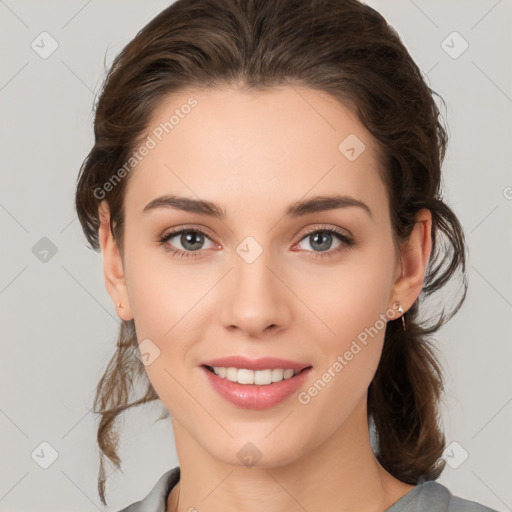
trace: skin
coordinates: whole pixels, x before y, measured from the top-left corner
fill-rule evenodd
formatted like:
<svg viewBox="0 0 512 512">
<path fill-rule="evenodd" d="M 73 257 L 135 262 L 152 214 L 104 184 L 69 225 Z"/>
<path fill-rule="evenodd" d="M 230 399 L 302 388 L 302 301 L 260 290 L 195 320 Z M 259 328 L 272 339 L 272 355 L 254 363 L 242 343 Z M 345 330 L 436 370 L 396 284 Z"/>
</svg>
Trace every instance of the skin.
<svg viewBox="0 0 512 512">
<path fill-rule="evenodd" d="M 239 408 L 223 399 L 211 388 L 199 366 L 206 359 L 238 354 L 253 358 L 272 355 L 311 364 L 314 370 L 299 391 L 307 390 L 349 347 L 361 331 L 372 325 L 399 300 L 406 313 L 421 291 L 431 248 L 431 214 L 421 209 L 409 240 L 400 247 L 394 245 L 386 190 L 378 174 L 377 142 L 350 110 L 321 91 L 285 86 L 259 93 L 227 88 L 181 92 L 165 99 L 154 113 L 151 128 L 164 121 L 192 95 L 199 103 L 130 173 L 125 198 L 125 250 L 123 258 L 108 228 L 109 211 L 106 199 L 100 204 L 100 236 L 106 287 L 122 320 L 134 319 L 139 342 L 148 337 L 161 353 L 146 369 L 149 380 L 170 412 L 182 477 L 167 499 L 167 512 L 177 510 L 226 511 L 383 511 L 413 488 L 390 475 L 377 461 L 371 449 L 366 412 L 367 392 L 381 355 L 385 329 L 381 329 L 355 357 L 306 405 L 299 403 L 296 393 L 273 408 L 258 411 Z M 370 206 L 373 218 L 358 207 L 340 208 L 296 218 L 283 217 L 286 207 L 297 200 L 335 192 L 355 197 Z M 218 202 L 227 212 L 224 220 L 168 208 L 142 213 L 145 204 L 166 193 Z M 157 240 L 169 230 L 185 226 L 207 230 L 197 258 L 180 258 L 165 251 Z M 355 243 L 334 254 L 342 242 L 333 235 L 330 248 L 322 250 L 305 232 L 316 227 L 337 228 L 352 235 Z M 350 134 L 355 134 L 367 147 L 355 161 L 349 161 L 337 147 Z M 261 245 L 263 253 L 250 264 L 238 255 L 235 248 L 249 235 Z M 249 441 L 257 447 L 262 456 L 252 467 L 245 466 L 236 454 Z M 166 243 L 186 251 L 178 235 Z"/>
</svg>

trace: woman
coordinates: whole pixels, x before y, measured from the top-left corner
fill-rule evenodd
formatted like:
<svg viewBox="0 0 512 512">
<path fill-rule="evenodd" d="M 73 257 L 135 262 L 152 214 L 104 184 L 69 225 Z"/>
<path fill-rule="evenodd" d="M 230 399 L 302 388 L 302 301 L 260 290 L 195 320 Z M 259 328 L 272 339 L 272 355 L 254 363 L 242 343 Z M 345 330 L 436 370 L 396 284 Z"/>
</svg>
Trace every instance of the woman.
<svg viewBox="0 0 512 512">
<path fill-rule="evenodd" d="M 465 297 L 465 243 L 461 224 L 440 195 L 440 171 L 448 140 L 431 90 L 395 32 L 375 10 L 355 0 L 257 0 L 178 0 L 145 26 L 115 60 L 105 82 L 95 113 L 95 144 L 82 166 L 76 192 L 76 209 L 86 237 L 94 250 L 102 250 L 105 284 L 122 321 L 117 350 L 99 384 L 94 407 L 101 416 L 98 438 L 101 453 L 120 468 L 115 421 L 129 407 L 161 399 L 171 417 L 179 464 L 164 474 L 146 497 L 123 511 L 153 512 L 238 510 L 411 511 L 490 511 L 485 506 L 457 497 L 436 481 L 444 467 L 445 439 L 438 420 L 443 379 L 430 336 L 458 310 Z M 458 271 L 462 274 L 463 294 L 450 313 L 421 318 L 423 300 L 443 287 Z M 102 502 L 106 504 L 103 456 L 98 485 Z M 148 387 L 141 397 L 136 395 L 135 379 L 143 379 Z"/>
</svg>

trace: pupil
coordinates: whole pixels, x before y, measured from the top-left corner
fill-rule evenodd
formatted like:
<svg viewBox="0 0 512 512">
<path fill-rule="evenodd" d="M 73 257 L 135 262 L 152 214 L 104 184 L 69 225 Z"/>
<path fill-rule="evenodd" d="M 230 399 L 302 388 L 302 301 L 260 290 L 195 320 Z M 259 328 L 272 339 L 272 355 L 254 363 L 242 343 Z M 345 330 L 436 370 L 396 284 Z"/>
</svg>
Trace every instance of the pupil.
<svg viewBox="0 0 512 512">
<path fill-rule="evenodd" d="M 202 237 L 203 235 L 199 233 L 190 232 L 185 234 L 182 234 L 181 238 L 181 242 L 183 246 L 189 250 L 195 250 L 201 247 L 202 241 Z"/>
<path fill-rule="evenodd" d="M 319 237 L 322 241 L 320 243 L 320 247 L 316 247 L 322 250 L 326 250 L 330 248 L 330 240 L 332 236 L 330 233 L 326 232 L 320 232 L 313 234 L 312 237 L 314 241 L 312 245 L 313 247 Z"/>
</svg>

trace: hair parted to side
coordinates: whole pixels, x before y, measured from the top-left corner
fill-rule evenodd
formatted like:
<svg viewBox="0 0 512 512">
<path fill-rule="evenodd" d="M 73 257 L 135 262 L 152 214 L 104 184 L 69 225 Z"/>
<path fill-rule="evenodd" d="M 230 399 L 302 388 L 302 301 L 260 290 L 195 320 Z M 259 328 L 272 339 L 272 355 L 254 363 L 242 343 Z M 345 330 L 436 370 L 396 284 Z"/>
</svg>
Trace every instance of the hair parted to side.
<svg viewBox="0 0 512 512">
<path fill-rule="evenodd" d="M 466 296 L 466 248 L 462 226 L 441 196 L 441 168 L 448 139 L 434 98 L 435 92 L 426 85 L 421 72 L 394 31 L 377 11 L 355 0 L 177 0 L 147 24 L 116 58 L 108 73 L 96 105 L 94 127 L 95 143 L 80 169 L 76 191 L 76 210 L 85 235 L 93 250 L 100 250 L 98 208 L 102 194 L 110 206 L 112 232 L 123 255 L 123 199 L 129 174 L 105 194 L 103 185 L 124 165 L 148 129 L 152 112 L 167 95 L 189 88 L 230 87 L 253 91 L 284 85 L 304 86 L 328 93 L 353 110 L 380 145 L 382 178 L 388 191 L 394 238 L 400 242 L 407 240 L 420 209 L 428 208 L 432 215 L 432 251 L 421 295 L 406 313 L 407 331 L 403 331 L 400 317 L 387 323 L 382 358 L 368 391 L 368 416 L 374 421 L 378 443 L 376 455 L 381 465 L 399 480 L 411 484 L 438 478 L 444 467 L 443 453 L 445 438 L 439 423 L 439 406 L 443 389 L 443 377 L 430 336 L 458 311 Z M 97 489 L 105 505 L 105 456 L 120 469 L 116 420 L 126 409 L 160 399 L 147 378 L 143 363 L 132 354 L 138 345 L 133 320 L 121 324 L 117 349 L 97 387 L 93 412 L 101 415 L 97 438 L 101 454 Z M 459 269 L 463 283 L 461 296 L 449 315 L 443 310 L 430 325 L 419 317 L 419 303 L 446 284 Z M 136 398 L 135 379 L 147 382 L 146 393 Z"/>
</svg>

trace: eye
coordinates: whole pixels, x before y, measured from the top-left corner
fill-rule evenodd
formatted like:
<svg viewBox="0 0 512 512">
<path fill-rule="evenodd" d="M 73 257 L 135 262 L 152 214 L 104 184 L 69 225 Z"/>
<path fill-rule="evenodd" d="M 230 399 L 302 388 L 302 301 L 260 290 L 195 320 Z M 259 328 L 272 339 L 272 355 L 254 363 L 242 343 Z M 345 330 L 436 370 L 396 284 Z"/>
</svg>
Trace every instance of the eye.
<svg viewBox="0 0 512 512">
<path fill-rule="evenodd" d="M 220 247 L 213 243 L 209 236 L 202 230 L 198 228 L 184 228 L 168 232 L 159 238 L 159 242 L 164 248 L 168 252 L 178 257 L 191 258 L 197 258 L 200 254 L 201 250 L 208 249 L 203 246 L 205 239 L 211 241 L 213 247 Z M 310 257 L 329 257 L 337 254 L 354 244 L 354 240 L 337 229 L 326 227 L 316 227 L 308 231 L 294 247 L 300 245 L 303 241 L 307 241 L 312 249 L 305 251 L 312 253 Z M 333 236 L 338 239 L 338 246 L 333 250 L 328 250 L 331 248 Z M 181 249 L 175 247 L 176 242 L 181 245 Z M 169 242 L 174 239 L 178 239 L 173 243 Z"/>
<path fill-rule="evenodd" d="M 328 257 L 339 253 L 354 244 L 354 240 L 337 229 L 326 227 L 317 227 L 305 233 L 298 245 L 304 241 L 307 241 L 312 249 L 312 257 Z M 329 251 L 333 242 L 333 236 L 338 239 L 339 243 L 335 249 Z"/>
<path fill-rule="evenodd" d="M 179 257 L 196 258 L 204 247 L 202 247 L 205 239 L 211 240 L 205 232 L 197 228 L 185 228 L 187 227 L 169 232 L 163 235 L 159 240 L 160 244 L 164 247 L 165 250 Z M 176 237 L 178 243 L 181 245 L 182 249 L 174 247 L 169 242 Z"/>
</svg>

